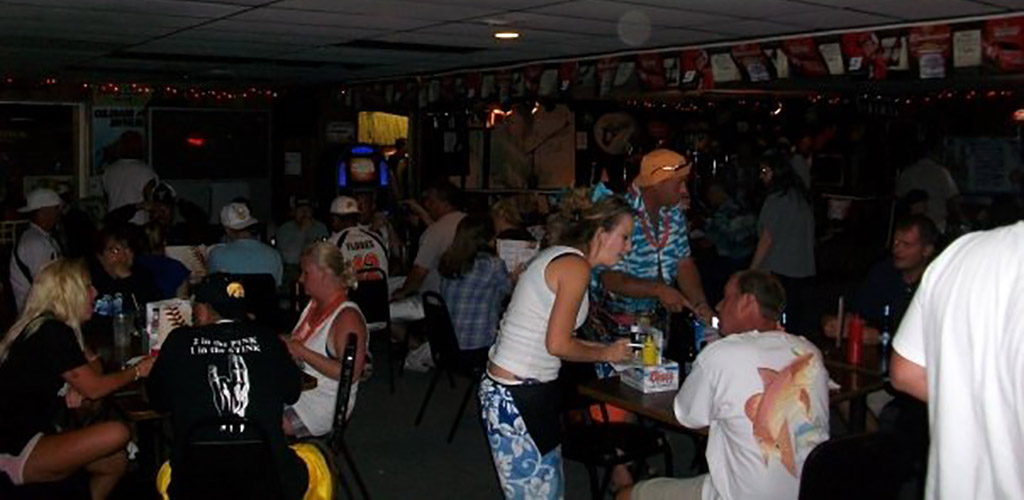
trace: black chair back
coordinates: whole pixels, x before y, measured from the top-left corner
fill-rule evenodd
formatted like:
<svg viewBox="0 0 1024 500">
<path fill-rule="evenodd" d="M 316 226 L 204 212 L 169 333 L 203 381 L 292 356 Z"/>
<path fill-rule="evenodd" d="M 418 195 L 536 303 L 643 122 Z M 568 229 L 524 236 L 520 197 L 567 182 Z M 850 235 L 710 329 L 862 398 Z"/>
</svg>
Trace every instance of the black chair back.
<svg viewBox="0 0 1024 500">
<path fill-rule="evenodd" d="M 264 429 L 248 420 L 234 415 L 207 419 L 196 424 L 182 438 L 187 443 L 182 456 L 172 473 L 171 498 L 223 498 L 278 499 L 283 497 L 283 488 Z M 223 435 L 225 431 L 230 435 L 238 434 L 237 438 L 210 438 L 209 435 Z"/>
<path fill-rule="evenodd" d="M 353 332 L 347 335 L 346 345 L 342 359 L 342 366 L 335 406 L 333 419 L 334 425 L 327 443 L 336 454 L 340 451 L 341 437 L 348 424 L 348 409 L 351 396 L 351 386 L 354 381 L 358 337 Z"/>
<path fill-rule="evenodd" d="M 387 274 L 379 268 L 364 268 L 357 271 L 357 278 L 358 286 L 349 292 L 349 298 L 358 305 L 368 323 L 386 323 L 390 321 L 389 299 Z"/>
<path fill-rule="evenodd" d="M 442 296 L 435 292 L 424 292 L 422 296 L 427 334 L 432 356 L 437 367 L 450 368 L 461 368 L 459 361 L 461 352 L 447 306 Z"/>
<path fill-rule="evenodd" d="M 907 458 L 907 448 L 899 435 L 885 432 L 877 432 L 833 439 L 818 445 L 807 457 L 802 469 L 799 500 L 832 499 L 838 500 L 869 499 L 885 500 L 898 498 L 903 482 L 910 477 L 910 462 Z"/>
</svg>

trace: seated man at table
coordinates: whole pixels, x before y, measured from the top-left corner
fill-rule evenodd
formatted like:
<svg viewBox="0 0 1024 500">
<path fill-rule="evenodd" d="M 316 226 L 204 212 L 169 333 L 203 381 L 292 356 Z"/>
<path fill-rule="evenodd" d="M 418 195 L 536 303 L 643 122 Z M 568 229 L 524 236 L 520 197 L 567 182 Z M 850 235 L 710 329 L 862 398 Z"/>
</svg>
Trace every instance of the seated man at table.
<svg viewBox="0 0 1024 500">
<path fill-rule="evenodd" d="M 877 344 L 879 340 L 879 329 L 883 327 L 885 307 L 889 307 L 889 321 L 890 333 L 895 333 L 930 261 L 937 253 L 940 235 L 934 221 L 923 215 L 915 214 L 899 219 L 895 226 L 890 258 L 878 263 L 870 271 L 850 302 L 850 310 L 865 319 L 867 324 L 864 332 L 865 344 Z M 840 326 L 834 315 L 828 315 L 823 320 L 823 330 L 826 336 L 834 338 L 839 334 Z"/>
<path fill-rule="evenodd" d="M 239 274 L 270 274 L 278 287 L 282 284 L 283 274 L 283 264 L 281 256 L 277 249 L 263 243 L 257 239 L 254 229 L 258 222 L 246 204 L 241 202 L 232 202 L 223 207 L 220 214 L 220 219 L 226 235 L 227 243 L 211 247 L 208 258 L 208 267 L 211 272 Z"/>
<path fill-rule="evenodd" d="M 193 435 L 193 440 L 213 439 L 220 440 L 250 439 L 262 435 L 266 438 L 287 499 L 302 498 L 307 488 L 308 474 L 302 461 L 293 450 L 288 448 L 281 424 L 284 405 L 298 401 L 301 385 L 300 371 L 276 336 L 262 325 L 245 321 L 244 287 L 231 275 L 213 274 L 195 288 L 194 311 L 196 326 L 178 328 L 168 335 L 148 381 L 148 395 L 155 409 L 172 412 L 173 434 L 178 437 L 172 447 L 170 461 L 172 468 L 178 468 L 188 445 L 183 439 L 199 422 L 218 417 L 243 417 L 251 427 L 261 427 L 263 432 L 230 426 L 212 427 L 199 430 Z"/>
<path fill-rule="evenodd" d="M 781 331 L 778 322 L 785 303 L 785 290 L 776 278 L 762 271 L 748 270 L 735 274 L 727 283 L 723 300 L 718 304 L 723 338 L 708 346 L 700 353 L 674 402 L 675 416 L 683 426 L 697 429 L 710 427 L 707 448 L 708 474 L 688 479 L 661 478 L 641 482 L 620 494 L 619 499 L 722 499 L 797 498 L 803 461 L 814 447 L 829 438 L 828 376 L 818 349 L 807 340 Z"/>
</svg>

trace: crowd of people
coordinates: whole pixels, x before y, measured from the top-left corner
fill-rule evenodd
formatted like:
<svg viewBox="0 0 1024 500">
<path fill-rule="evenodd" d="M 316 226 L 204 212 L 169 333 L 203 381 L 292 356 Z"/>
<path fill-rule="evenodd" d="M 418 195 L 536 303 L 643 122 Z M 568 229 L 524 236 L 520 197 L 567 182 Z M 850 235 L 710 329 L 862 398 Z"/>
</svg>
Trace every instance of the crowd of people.
<svg viewBox="0 0 1024 500">
<path fill-rule="evenodd" d="M 68 430 L 51 424 L 64 407 L 74 409 L 144 378 L 154 408 L 170 412 L 175 436 L 186 436 L 211 418 L 241 418 L 249 427 L 220 426 L 199 433 L 243 437 L 259 429 L 267 438 L 286 498 L 299 498 L 324 480 L 308 473 L 317 453 L 287 440 L 327 435 L 333 428 L 338 387 L 347 387 L 350 414 L 369 361 L 369 325 L 351 293 L 361 281 L 386 280 L 394 341 L 420 336 L 406 363 L 428 368 L 430 346 L 415 329 L 425 315 L 421 294 L 434 291 L 444 298 L 462 354 L 484 370 L 477 398 L 502 493 L 508 498 L 560 498 L 565 495 L 561 451 L 561 385 L 575 382 L 559 372 L 564 362 L 589 364 L 595 378 L 615 375 L 614 365 L 636 359 L 628 334 L 634 324 L 652 324 L 668 333 L 679 312 L 710 328 L 716 318 L 722 339 L 708 346 L 695 358 L 675 399 L 674 412 L 681 426 L 708 429 L 707 474 L 689 479 L 655 479 L 637 482 L 624 466 L 613 471 L 619 498 L 796 498 L 803 461 L 830 434 L 828 377 L 819 348 L 806 338 L 832 339 L 842 335 L 841 319 L 814 306 L 817 238 L 811 147 L 767 149 L 759 158 L 760 205 L 745 204 L 727 182 L 713 180 L 696 187 L 693 159 L 664 147 L 646 153 L 625 191 L 617 194 L 603 184 L 566 192 L 549 212 L 507 196 L 481 211 L 469 210 L 465 193 L 448 182 L 432 183 L 418 199 L 391 204 L 391 215 L 378 209 L 376 192 L 348 192 L 327 203 L 326 223 L 317 220 L 314 199 L 294 198 L 289 220 L 273 228 L 256 219 L 251 201 L 239 198 L 219 208 L 220 231 L 211 229 L 202 210 L 183 199 L 140 159 L 135 137 L 125 137 L 120 159 L 103 176 L 110 211 L 91 238 L 84 260 L 70 258 L 61 222 L 63 199 L 48 188 L 31 191 L 21 211 L 30 221 L 10 254 L 9 283 L 18 316 L 0 343 L 0 469 L 14 485 L 57 480 L 84 468 L 94 498 L 106 498 L 125 470 L 130 428 L 112 420 Z M 906 215 L 893 223 L 891 257 L 876 264 L 848 300 L 850 311 L 866 319 L 865 343 L 878 344 L 883 328 L 903 324 L 894 344 L 893 385 L 905 395 L 877 394 L 875 412 L 894 407 L 958 451 L 987 431 L 1017 433 L 1013 413 L 976 415 L 965 402 L 997 400 L 996 409 L 1014 405 L 1015 386 L 1003 378 L 1015 365 L 992 351 L 1014 349 L 1020 225 L 959 240 L 937 260 L 950 218 L 957 219 L 956 187 L 942 167 L 926 156 L 902 175 L 896 188 Z M 105 371 L 93 345 L 109 337 L 122 314 L 143 321 L 148 303 L 170 298 L 192 299 L 195 323 L 171 333 L 158 353 L 117 371 Z M 928 491 L 968 492 L 934 477 L 972 469 L 972 480 L 995 497 L 1014 490 L 1013 446 L 991 442 L 987 449 L 967 457 L 932 446 Z M 290 329 L 258 321 L 248 301 L 263 291 L 249 276 L 265 278 L 276 306 L 280 298 L 297 314 Z M 173 493 L 170 470 L 181 468 L 187 441 L 175 441 L 160 484 Z M 170 256 L 170 245 L 201 249 L 201 273 Z M 352 338 L 356 344 L 353 378 L 343 381 L 342 356 Z M 501 254 L 503 240 L 536 254 L 520 260 Z M 961 333 L 988 338 L 986 328 L 1000 332 L 990 343 L 977 344 Z M 960 421 L 977 423 L 971 433 L 956 433 Z M 984 474 L 964 465 L 968 459 L 987 464 Z M 300 390 L 303 376 L 316 381 L 314 389 Z M 937 394 L 954 394 L 924 411 Z M 989 383 L 979 396 L 971 391 L 979 381 Z M 959 375 L 971 366 L 974 379 Z"/>
</svg>

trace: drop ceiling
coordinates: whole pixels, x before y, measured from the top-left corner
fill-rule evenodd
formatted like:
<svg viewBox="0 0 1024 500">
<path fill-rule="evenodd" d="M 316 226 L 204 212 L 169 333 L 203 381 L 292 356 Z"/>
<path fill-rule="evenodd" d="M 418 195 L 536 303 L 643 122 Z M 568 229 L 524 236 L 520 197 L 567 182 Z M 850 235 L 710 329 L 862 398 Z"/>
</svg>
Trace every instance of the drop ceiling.
<svg viewBox="0 0 1024 500">
<path fill-rule="evenodd" d="M 0 75 L 18 78 L 60 78 L 91 81 L 143 81 L 163 83 L 224 82 L 284 84 L 352 81 L 613 52 L 922 21 L 1005 14 L 1024 9 L 1024 0 L 405 0 L 233 0 L 211 1 L 171 0 L 0 0 Z M 491 36 L 498 27 L 521 32 L 519 40 L 499 41 Z"/>
</svg>

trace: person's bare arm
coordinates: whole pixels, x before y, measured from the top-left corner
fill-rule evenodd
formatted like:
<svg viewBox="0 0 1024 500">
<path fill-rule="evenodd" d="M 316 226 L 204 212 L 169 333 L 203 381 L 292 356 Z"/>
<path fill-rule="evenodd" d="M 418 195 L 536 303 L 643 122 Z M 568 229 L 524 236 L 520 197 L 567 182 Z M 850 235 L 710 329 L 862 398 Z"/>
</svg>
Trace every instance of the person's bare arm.
<svg viewBox="0 0 1024 500">
<path fill-rule="evenodd" d="M 898 390 L 906 393 L 924 402 L 928 402 L 928 397 L 927 374 L 925 368 L 905 358 L 894 350 L 891 357 L 890 372 L 890 377 L 893 387 Z"/>
<path fill-rule="evenodd" d="M 569 361 L 584 362 L 607 361 L 624 361 L 632 355 L 626 338 L 607 345 L 581 341 L 573 335 L 576 320 L 589 280 L 590 268 L 581 257 L 571 256 L 553 260 L 545 271 L 545 281 L 555 294 L 555 299 L 549 319 L 545 340 L 545 346 L 550 354 Z"/>
<path fill-rule="evenodd" d="M 651 280 L 634 277 L 620 271 L 608 270 L 599 275 L 602 285 L 606 290 L 625 296 L 639 298 L 653 298 L 659 300 L 670 312 L 678 312 L 685 308 L 689 308 L 690 304 L 682 292 L 675 288 L 655 280 Z"/>
<path fill-rule="evenodd" d="M 359 380 L 365 365 L 366 350 L 368 333 L 364 319 L 359 312 L 352 308 L 347 308 L 337 317 L 330 331 L 335 352 L 339 358 L 343 358 L 349 334 L 354 333 L 356 337 L 356 347 L 354 373 L 354 379 Z"/>
<path fill-rule="evenodd" d="M 699 271 L 694 261 L 691 257 L 687 257 L 680 260 L 678 264 L 677 283 L 688 301 L 688 308 L 692 310 L 705 324 L 709 324 L 714 312 L 708 303 L 701 282 Z"/>
<path fill-rule="evenodd" d="M 429 270 L 418 265 L 413 265 L 402 286 L 392 294 L 392 300 L 398 300 L 414 294 L 418 292 L 423 282 L 429 273 Z"/>
<path fill-rule="evenodd" d="M 771 247 L 773 242 L 772 240 L 772 236 L 769 230 L 763 229 L 761 232 L 755 252 L 750 265 L 750 269 L 759 269 L 763 261 Z"/>
<path fill-rule="evenodd" d="M 134 366 L 127 369 L 109 374 L 102 374 L 88 363 L 62 373 L 62 378 L 75 390 L 88 399 L 99 399 L 142 377 L 147 377 L 156 358 L 146 357 Z"/>
</svg>

